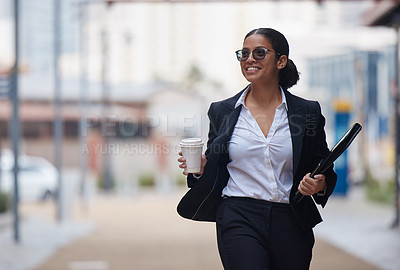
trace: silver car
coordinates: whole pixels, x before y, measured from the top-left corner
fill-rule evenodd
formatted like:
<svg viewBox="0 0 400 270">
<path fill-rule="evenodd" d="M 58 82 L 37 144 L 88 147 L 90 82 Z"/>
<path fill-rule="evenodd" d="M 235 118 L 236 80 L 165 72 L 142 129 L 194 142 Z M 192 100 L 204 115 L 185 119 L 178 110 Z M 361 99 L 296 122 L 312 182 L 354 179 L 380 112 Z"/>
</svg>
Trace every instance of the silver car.
<svg viewBox="0 0 400 270">
<path fill-rule="evenodd" d="M 48 199 L 56 195 L 58 174 L 56 168 L 47 160 L 41 157 L 31 156 L 22 154 L 19 158 L 20 169 L 19 174 L 19 195 L 21 201 L 35 201 Z M 3 150 L 1 154 L 0 165 L 1 174 L 0 177 L 0 191 L 12 194 L 14 190 L 14 176 L 13 172 L 14 160 L 14 156 L 12 152 L 8 150 Z"/>
</svg>

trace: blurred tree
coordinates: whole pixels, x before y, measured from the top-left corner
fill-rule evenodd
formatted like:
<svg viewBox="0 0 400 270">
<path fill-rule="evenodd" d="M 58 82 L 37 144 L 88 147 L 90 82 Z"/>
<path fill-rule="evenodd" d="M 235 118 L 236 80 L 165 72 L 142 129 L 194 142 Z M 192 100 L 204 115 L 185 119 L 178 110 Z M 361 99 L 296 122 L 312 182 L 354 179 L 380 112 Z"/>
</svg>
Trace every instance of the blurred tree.
<svg viewBox="0 0 400 270">
<path fill-rule="evenodd" d="M 185 79 L 185 84 L 188 86 L 186 87 L 189 91 L 193 91 L 196 85 L 197 84 L 206 79 L 205 78 L 205 77 L 200 69 L 196 64 L 192 63 L 192 64 L 188 73 Z"/>
</svg>

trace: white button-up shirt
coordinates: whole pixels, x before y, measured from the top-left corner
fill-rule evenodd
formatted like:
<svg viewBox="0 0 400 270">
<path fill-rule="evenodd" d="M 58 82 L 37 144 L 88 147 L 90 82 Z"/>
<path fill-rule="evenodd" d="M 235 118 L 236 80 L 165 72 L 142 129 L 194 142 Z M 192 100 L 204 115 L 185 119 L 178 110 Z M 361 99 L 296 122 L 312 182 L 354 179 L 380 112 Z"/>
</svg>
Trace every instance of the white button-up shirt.
<svg viewBox="0 0 400 270">
<path fill-rule="evenodd" d="M 274 119 L 266 138 L 258 124 L 248 108 L 245 105 L 245 98 L 250 89 L 248 87 L 238 100 L 235 107 L 243 105 L 229 144 L 229 153 L 231 161 L 227 167 L 230 177 L 226 186 L 222 192 L 222 196 L 229 196 L 248 197 L 270 201 L 285 203 L 289 203 L 289 196 L 293 181 L 293 166 L 292 155 L 293 157 L 292 143 L 287 114 L 287 108 L 286 99 L 284 93 L 281 88 L 282 101 L 275 111 Z"/>
</svg>

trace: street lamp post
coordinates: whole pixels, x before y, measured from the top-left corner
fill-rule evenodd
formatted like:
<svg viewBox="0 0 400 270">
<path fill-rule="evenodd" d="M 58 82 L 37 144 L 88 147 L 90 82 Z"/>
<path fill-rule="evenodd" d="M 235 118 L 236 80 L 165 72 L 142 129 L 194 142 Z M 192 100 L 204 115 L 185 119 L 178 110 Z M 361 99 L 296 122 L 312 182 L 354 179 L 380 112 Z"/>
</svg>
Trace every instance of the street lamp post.
<svg viewBox="0 0 400 270">
<path fill-rule="evenodd" d="M 85 32 L 85 24 L 87 20 L 88 12 L 88 1 L 87 0 L 80 2 L 79 12 L 80 10 L 80 23 L 79 36 L 80 44 L 80 146 L 81 152 L 84 148 L 88 141 L 87 138 L 88 134 L 87 117 L 89 105 L 88 97 L 87 72 L 87 54 Z M 88 198 L 88 192 L 87 173 L 88 159 L 87 155 L 82 152 L 80 154 L 80 193 L 82 202 L 86 205 Z"/>
<path fill-rule="evenodd" d="M 64 218 L 63 203 L 63 192 L 62 169 L 62 156 L 63 134 L 62 107 L 62 98 L 60 78 L 59 63 L 58 64 L 61 47 L 61 5 L 60 0 L 55 0 L 53 9 L 54 23 L 54 80 L 55 102 L 54 130 L 55 163 L 58 173 L 58 181 L 57 204 L 58 208 L 57 213 L 57 220 L 61 222 Z"/>
<path fill-rule="evenodd" d="M 110 135 L 107 131 L 108 117 L 110 106 L 110 97 L 109 74 L 109 32 L 106 23 L 101 34 L 102 52 L 103 59 L 102 64 L 102 116 L 103 114 L 102 128 L 103 142 L 105 147 L 103 148 L 108 149 L 110 142 Z M 112 188 L 111 162 L 110 154 L 107 149 L 103 156 L 103 175 L 104 187 L 107 192 L 110 192 Z M 108 12 L 105 17 L 108 18 Z M 107 18 L 105 22 L 108 22 Z M 109 6 L 107 4 L 107 9 Z"/>
<path fill-rule="evenodd" d="M 19 0 L 14 0 L 14 25 L 15 29 L 14 31 L 15 61 L 12 75 L 12 79 L 10 97 L 12 102 L 13 108 L 12 118 L 11 122 L 10 127 L 14 157 L 14 165 L 13 169 L 14 179 L 13 210 L 14 220 L 13 224 L 14 230 L 14 239 L 16 243 L 20 243 L 19 220 L 19 188 L 18 184 L 19 166 L 19 145 L 20 131 L 19 108 L 18 85 L 18 73 L 19 51 L 18 47 L 19 45 Z"/>
<path fill-rule="evenodd" d="M 400 187 L 399 173 L 400 167 L 400 77 L 399 73 L 400 69 L 400 56 L 399 52 L 400 48 L 400 26 L 398 23 L 395 27 L 397 40 L 396 43 L 396 51 L 395 49 L 396 54 L 395 77 L 395 114 L 396 136 L 395 147 L 396 151 L 395 156 L 395 219 L 393 223 L 393 227 L 398 227 L 400 220 L 400 197 L 399 199 Z"/>
</svg>

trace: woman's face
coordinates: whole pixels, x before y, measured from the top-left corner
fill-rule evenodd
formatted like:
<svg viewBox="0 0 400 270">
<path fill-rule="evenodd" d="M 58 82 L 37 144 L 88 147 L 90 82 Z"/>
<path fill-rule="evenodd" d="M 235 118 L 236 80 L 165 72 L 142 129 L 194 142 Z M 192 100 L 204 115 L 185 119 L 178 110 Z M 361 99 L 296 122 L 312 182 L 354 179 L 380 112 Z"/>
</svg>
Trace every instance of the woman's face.
<svg viewBox="0 0 400 270">
<path fill-rule="evenodd" d="M 277 59 L 271 44 L 264 36 L 258 34 L 254 34 L 246 38 L 243 44 L 243 49 L 247 49 L 252 52 L 255 48 L 261 47 L 265 48 L 269 50 L 265 56 L 264 60 L 255 60 L 251 52 L 247 60 L 240 63 L 242 73 L 247 80 L 252 83 L 263 82 L 270 82 L 273 80 L 279 82 L 279 70 L 285 66 L 286 61 L 283 66 L 282 59 L 287 56 L 282 56 L 278 59 Z"/>
</svg>

